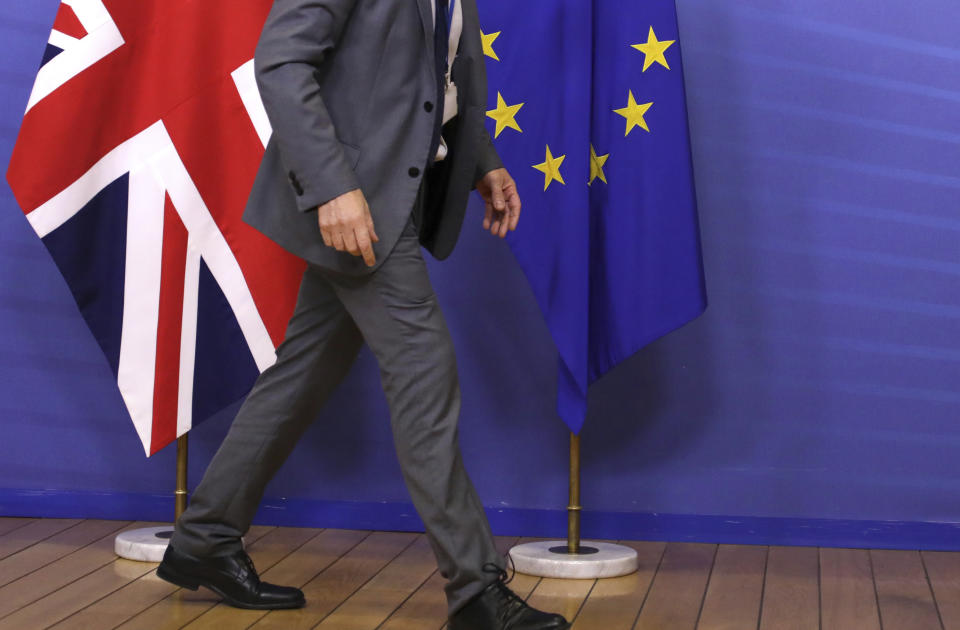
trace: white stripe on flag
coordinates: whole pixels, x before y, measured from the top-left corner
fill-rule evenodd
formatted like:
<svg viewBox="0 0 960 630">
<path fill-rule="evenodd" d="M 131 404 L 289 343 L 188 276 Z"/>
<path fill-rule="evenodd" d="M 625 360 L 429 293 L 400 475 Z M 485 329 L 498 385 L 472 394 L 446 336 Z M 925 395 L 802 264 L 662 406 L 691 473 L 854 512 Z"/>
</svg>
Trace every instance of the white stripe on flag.
<svg viewBox="0 0 960 630">
<path fill-rule="evenodd" d="M 256 83 L 254 71 L 254 62 L 252 59 L 231 73 L 234 82 L 246 110 L 264 147 L 266 146 L 272 133 L 272 129 Z"/>
<path fill-rule="evenodd" d="M 73 45 L 77 44 L 80 40 L 56 30 L 52 30 L 49 38 L 48 43 L 64 51 L 69 50 Z"/>
<path fill-rule="evenodd" d="M 136 210 L 128 212 L 122 335 L 118 376 L 118 386 L 148 456 L 151 442 L 162 260 L 162 239 L 164 219 L 165 192 L 144 164 L 131 169 L 129 183 L 129 208 Z"/>
<path fill-rule="evenodd" d="M 198 296 L 199 292 L 200 253 L 195 244 L 194 239 L 188 236 L 184 283 L 179 379 L 177 423 L 177 438 L 192 428 L 193 392 L 196 349 Z"/>
</svg>

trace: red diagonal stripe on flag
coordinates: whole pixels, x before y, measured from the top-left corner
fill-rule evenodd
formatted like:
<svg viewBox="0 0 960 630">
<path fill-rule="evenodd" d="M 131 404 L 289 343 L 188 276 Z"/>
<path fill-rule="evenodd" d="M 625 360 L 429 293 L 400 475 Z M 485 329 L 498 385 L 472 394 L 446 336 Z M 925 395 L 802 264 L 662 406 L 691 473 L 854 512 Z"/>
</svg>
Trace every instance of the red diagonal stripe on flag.
<svg viewBox="0 0 960 630">
<path fill-rule="evenodd" d="M 88 33 L 77 17 L 73 9 L 68 5 L 61 3 L 52 28 L 66 35 L 79 39 L 83 38 Z"/>
<path fill-rule="evenodd" d="M 160 295 L 155 369 L 152 434 L 150 443 L 151 455 L 176 438 L 179 392 L 180 357 L 188 233 L 168 196 L 165 202 Z"/>
</svg>

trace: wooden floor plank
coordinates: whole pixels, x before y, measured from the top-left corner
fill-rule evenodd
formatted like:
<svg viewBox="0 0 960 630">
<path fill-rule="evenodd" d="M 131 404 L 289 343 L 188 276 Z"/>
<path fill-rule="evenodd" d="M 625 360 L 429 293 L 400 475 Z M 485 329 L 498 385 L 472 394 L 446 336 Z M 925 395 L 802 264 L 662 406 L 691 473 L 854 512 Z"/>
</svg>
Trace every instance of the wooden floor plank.
<svg viewBox="0 0 960 630">
<path fill-rule="evenodd" d="M 638 572 L 626 576 L 599 580 L 576 619 L 572 630 L 592 630 L 604 628 L 630 628 L 636 619 L 652 582 L 666 547 L 664 542 L 635 542 L 621 541 L 621 544 L 632 547 L 638 554 Z"/>
<path fill-rule="evenodd" d="M 819 615 L 819 549 L 811 547 L 771 547 L 768 558 L 761 619 L 760 630 L 818 630 L 820 622 Z"/>
<path fill-rule="evenodd" d="M 116 522 L 116 530 L 102 537 L 93 543 L 61 558 L 0 588 L 0 619 L 113 561 L 116 557 L 114 553 L 114 538 L 116 533 L 125 529 L 146 525 Z"/>
<path fill-rule="evenodd" d="M 669 543 L 666 548 L 658 571 L 655 577 L 646 601 L 634 627 L 637 630 L 694 630 L 716 551 L 717 545 L 693 543 Z"/>
<path fill-rule="evenodd" d="M 415 542 L 352 595 L 318 625 L 316 629 L 333 630 L 373 630 L 381 624 L 414 592 L 423 584 L 436 569 L 436 561 L 427 537 L 421 534 Z"/>
<path fill-rule="evenodd" d="M 562 614 L 569 622 L 574 621 L 587 598 L 597 581 L 596 579 L 574 579 L 542 578 L 526 602 L 532 607 L 545 612 Z"/>
<path fill-rule="evenodd" d="M 447 581 L 438 571 L 434 572 L 416 592 L 396 610 L 378 630 L 437 630 L 443 627 L 447 620 L 447 604 L 444 587 Z"/>
<path fill-rule="evenodd" d="M 119 627 L 128 630 L 172 630 L 180 628 L 211 608 L 219 602 L 220 598 L 206 589 L 192 591 L 176 588 L 167 588 L 164 582 L 155 576 L 155 572 L 151 572 L 127 588 L 134 589 L 147 601 L 166 589 L 168 594 L 127 619 Z M 244 538 L 246 547 L 249 551 L 251 557 L 255 557 L 257 543 L 265 536 L 277 528 L 266 526 L 252 526 Z"/>
<path fill-rule="evenodd" d="M 0 517 L 0 536 L 2 536 L 13 530 L 20 528 L 36 520 L 32 518 L 6 517 Z"/>
<path fill-rule="evenodd" d="M 87 520 L 79 523 L 5 558 L 0 561 L 0 586 L 5 585 L 69 554 L 119 529 L 122 524 L 115 521 Z"/>
<path fill-rule="evenodd" d="M 158 577 L 155 571 L 156 563 L 149 563 L 149 570 L 143 575 L 63 620 L 52 628 L 52 630 L 89 630 L 95 628 L 113 628 L 125 622 L 176 591 L 178 587 Z"/>
<path fill-rule="evenodd" d="M 919 552 L 914 551 L 881 550 L 870 552 L 882 626 L 887 629 L 906 628 L 913 630 L 941 630 L 940 620 Z"/>
<path fill-rule="evenodd" d="M 274 566 L 264 572 L 263 577 L 272 583 L 290 585 L 302 586 L 338 560 L 370 535 L 370 531 L 331 529 L 326 529 Z"/>
<path fill-rule="evenodd" d="M 0 630 L 22 630 L 30 628 L 47 628 L 60 621 L 149 572 L 153 571 L 154 564 L 117 559 L 60 588 L 0 620 Z M 94 625 L 87 625 L 86 628 L 103 628 L 102 624 L 95 620 Z"/>
<path fill-rule="evenodd" d="M 697 626 L 697 630 L 738 630 L 758 627 L 768 548 L 760 546 L 734 545 L 721 545 L 718 550 Z"/>
<path fill-rule="evenodd" d="M 21 527 L 15 528 L 0 537 L 0 559 L 5 558 L 79 523 L 82 519 L 37 519 Z"/>
<path fill-rule="evenodd" d="M 821 578 L 821 608 L 822 630 L 877 630 L 881 629 L 869 553 L 865 550 L 845 549 L 821 549 L 820 554 Z"/>
<path fill-rule="evenodd" d="M 417 539 L 417 534 L 403 533 L 379 532 L 371 535 L 302 587 L 308 601 L 306 607 L 293 611 L 271 611 L 251 627 L 260 630 L 271 628 L 277 630 L 306 630 L 317 625 L 345 600 L 366 583 Z"/>
<path fill-rule="evenodd" d="M 960 553 L 952 552 L 922 552 L 922 557 L 943 625 L 946 630 L 960 630 Z"/>
</svg>

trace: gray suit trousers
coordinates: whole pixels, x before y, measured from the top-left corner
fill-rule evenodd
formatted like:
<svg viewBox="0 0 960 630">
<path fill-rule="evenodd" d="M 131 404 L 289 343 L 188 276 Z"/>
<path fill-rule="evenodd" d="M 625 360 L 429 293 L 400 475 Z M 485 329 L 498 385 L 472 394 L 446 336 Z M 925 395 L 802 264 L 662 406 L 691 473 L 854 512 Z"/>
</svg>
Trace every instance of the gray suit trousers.
<svg viewBox="0 0 960 630">
<path fill-rule="evenodd" d="M 296 307 L 274 365 L 262 373 L 249 394 L 176 527 L 172 542 L 177 549 L 195 556 L 225 555 L 240 549 L 240 537 L 248 530 L 265 488 L 338 383 L 346 374 L 365 340 L 378 360 L 399 462 L 409 493 L 423 522 L 442 575 L 448 579 L 446 591 L 451 614 L 496 578 L 482 568 L 490 562 L 502 568 L 505 559 L 497 552 L 482 505 L 464 467 L 458 443 L 459 389 L 453 345 L 421 255 L 416 228 L 412 218 L 388 259 L 371 275 L 345 276 L 309 265 L 303 277 Z"/>
</svg>

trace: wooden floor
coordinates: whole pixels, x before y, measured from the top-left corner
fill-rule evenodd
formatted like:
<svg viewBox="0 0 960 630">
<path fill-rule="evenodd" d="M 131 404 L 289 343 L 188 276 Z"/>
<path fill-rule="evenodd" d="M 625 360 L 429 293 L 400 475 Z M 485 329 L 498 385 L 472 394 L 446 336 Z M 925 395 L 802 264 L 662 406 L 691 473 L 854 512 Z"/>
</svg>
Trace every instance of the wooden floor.
<svg viewBox="0 0 960 630">
<path fill-rule="evenodd" d="M 427 540 L 418 534 L 312 529 L 254 527 L 247 537 L 248 549 L 263 577 L 272 582 L 302 586 L 309 602 L 304 610 L 264 612 L 236 610 L 220 604 L 212 593 L 183 591 L 155 577 L 154 565 L 115 558 L 112 539 L 119 531 L 155 524 L 86 520 L 0 518 L 0 630 L 67 629 L 232 629 L 439 630 L 446 620 L 442 586 Z M 639 551 L 640 571 L 628 577 L 605 580 L 560 581 L 517 574 L 510 586 L 536 607 L 565 614 L 577 630 L 621 630 L 755 630 L 960 630 L 960 554 L 951 553 L 739 546 L 621 541 Z M 519 540 L 502 537 L 498 543 L 504 551 Z"/>
</svg>

